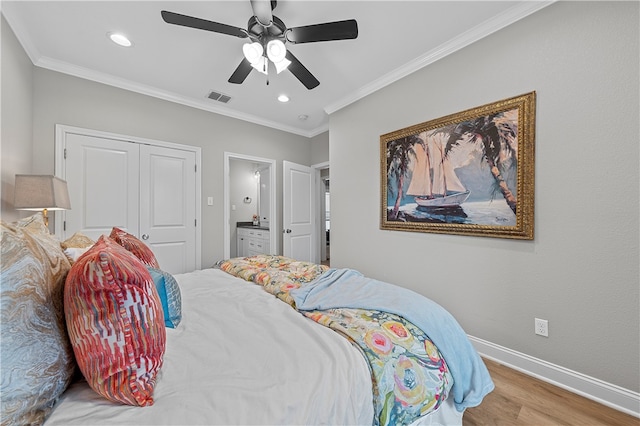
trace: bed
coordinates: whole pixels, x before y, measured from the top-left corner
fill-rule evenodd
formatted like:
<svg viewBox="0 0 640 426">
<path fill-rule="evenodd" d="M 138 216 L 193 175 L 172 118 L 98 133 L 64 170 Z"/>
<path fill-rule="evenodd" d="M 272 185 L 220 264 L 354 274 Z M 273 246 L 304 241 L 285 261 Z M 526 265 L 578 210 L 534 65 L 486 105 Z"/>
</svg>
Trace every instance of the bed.
<svg viewBox="0 0 640 426">
<path fill-rule="evenodd" d="M 162 271 L 147 246 L 119 228 L 95 242 L 78 235 L 61 243 L 47 233 L 37 215 L 12 224 L 2 224 L 2 424 L 88 425 L 93 424 L 181 425 L 188 424 L 462 424 L 463 409 L 479 404 L 494 387 L 484 365 L 453 318 L 438 305 L 407 290 L 370 279 L 351 269 L 333 269 L 280 256 L 259 256 L 221 260 L 214 267 L 173 276 Z M 128 297 L 141 303 L 123 310 L 98 308 L 121 295 L 110 293 L 106 302 L 100 300 L 104 293 L 86 293 L 110 279 L 119 288 L 138 286 Z M 122 315 L 131 319 L 120 338 L 115 324 L 100 327 L 114 354 L 111 360 L 87 334 L 91 334 L 89 317 L 107 321 Z M 131 335 L 140 339 L 135 348 L 128 346 Z"/>
</svg>

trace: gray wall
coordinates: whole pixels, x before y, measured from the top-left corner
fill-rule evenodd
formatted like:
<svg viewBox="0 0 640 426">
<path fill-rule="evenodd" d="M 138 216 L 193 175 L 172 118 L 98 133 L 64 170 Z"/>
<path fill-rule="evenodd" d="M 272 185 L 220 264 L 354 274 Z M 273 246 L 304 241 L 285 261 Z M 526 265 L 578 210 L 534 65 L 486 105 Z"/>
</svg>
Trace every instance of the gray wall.
<svg viewBox="0 0 640 426">
<path fill-rule="evenodd" d="M 450 310 L 470 335 L 637 392 L 640 386 L 639 237 L 639 2 L 559 2 L 330 115 L 332 266 L 357 268 L 367 275 L 405 286 L 430 297 Z M 380 135 L 449 114 L 532 91 L 537 91 L 535 214 L 535 241 L 526 241 L 379 230 L 380 176 Z M 536 336 L 533 332 L 534 316 L 549 320 L 549 338 Z"/>
<path fill-rule="evenodd" d="M 311 138 L 311 165 L 320 164 L 329 161 L 329 131 L 320 134 Z"/>
<path fill-rule="evenodd" d="M 1 47 L 2 57 L 1 66 L 2 120 L 0 143 L 1 149 L 1 215 L 2 219 L 9 222 L 29 214 L 25 212 L 19 212 L 13 209 L 15 174 L 31 174 L 32 148 L 33 82 L 33 66 L 2 15 L 0 19 L 1 31 Z"/>
</svg>

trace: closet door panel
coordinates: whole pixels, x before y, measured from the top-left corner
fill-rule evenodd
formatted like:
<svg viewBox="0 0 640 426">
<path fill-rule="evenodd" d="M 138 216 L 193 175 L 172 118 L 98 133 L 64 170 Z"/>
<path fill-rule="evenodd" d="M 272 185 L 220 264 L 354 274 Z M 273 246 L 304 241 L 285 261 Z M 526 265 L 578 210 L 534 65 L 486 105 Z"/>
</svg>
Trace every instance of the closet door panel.
<svg viewBox="0 0 640 426">
<path fill-rule="evenodd" d="M 196 216 L 195 212 L 196 198 L 196 161 L 194 152 L 155 146 L 142 145 L 140 153 L 140 202 L 140 233 L 142 238 L 152 249 L 162 269 L 173 274 L 189 272 L 195 269 L 196 245 Z"/>
<path fill-rule="evenodd" d="M 65 170 L 72 209 L 65 213 L 66 227 L 65 238 L 79 231 L 95 240 L 102 234 L 108 235 L 115 225 L 135 235 L 138 235 L 139 185 L 139 148 L 137 144 L 123 141 L 70 133 L 66 140 L 66 149 Z"/>
</svg>

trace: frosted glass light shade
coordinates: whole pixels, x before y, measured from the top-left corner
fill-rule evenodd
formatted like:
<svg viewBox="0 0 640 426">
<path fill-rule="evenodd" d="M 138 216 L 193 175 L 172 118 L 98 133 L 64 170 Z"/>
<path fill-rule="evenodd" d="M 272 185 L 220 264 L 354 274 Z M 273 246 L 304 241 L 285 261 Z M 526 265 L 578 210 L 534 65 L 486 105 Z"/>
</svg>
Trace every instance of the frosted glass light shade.
<svg viewBox="0 0 640 426">
<path fill-rule="evenodd" d="M 251 43 L 245 43 L 243 46 L 243 53 L 245 57 L 252 65 L 259 61 L 263 56 L 263 52 L 264 52 L 263 48 L 261 44 L 257 42 Z"/>
<path fill-rule="evenodd" d="M 266 75 L 268 75 L 268 61 L 266 57 L 262 56 L 255 62 L 251 64 L 253 68 L 262 73 Z"/>
<path fill-rule="evenodd" d="M 267 55 L 272 62 L 277 63 L 281 61 L 285 58 L 287 52 L 284 43 L 280 40 L 275 39 L 268 42 L 267 47 Z"/>
<path fill-rule="evenodd" d="M 291 63 L 292 62 L 285 58 L 284 59 L 278 62 L 274 62 L 274 64 L 276 68 L 277 74 L 287 69 L 287 68 Z"/>
</svg>

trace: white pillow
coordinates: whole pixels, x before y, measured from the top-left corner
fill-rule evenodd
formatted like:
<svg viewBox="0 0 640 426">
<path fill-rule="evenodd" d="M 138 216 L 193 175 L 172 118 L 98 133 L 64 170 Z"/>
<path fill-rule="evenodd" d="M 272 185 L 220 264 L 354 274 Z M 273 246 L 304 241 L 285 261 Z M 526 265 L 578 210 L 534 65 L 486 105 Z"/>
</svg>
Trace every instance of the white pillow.
<svg viewBox="0 0 640 426">
<path fill-rule="evenodd" d="M 67 257 L 72 261 L 72 263 L 77 261 L 77 259 L 91 248 L 91 246 L 87 247 L 82 247 L 84 248 L 75 247 L 70 247 L 65 249 L 64 252 Z"/>
</svg>

